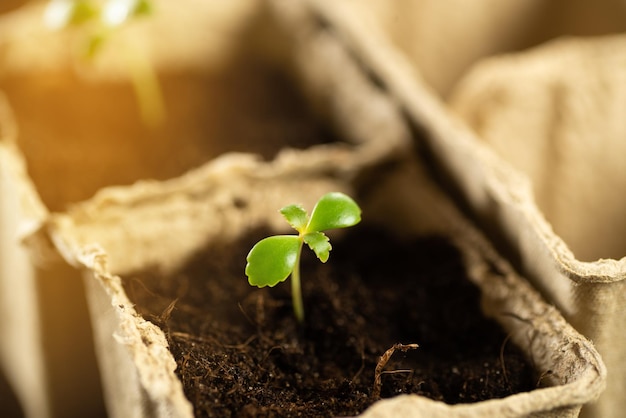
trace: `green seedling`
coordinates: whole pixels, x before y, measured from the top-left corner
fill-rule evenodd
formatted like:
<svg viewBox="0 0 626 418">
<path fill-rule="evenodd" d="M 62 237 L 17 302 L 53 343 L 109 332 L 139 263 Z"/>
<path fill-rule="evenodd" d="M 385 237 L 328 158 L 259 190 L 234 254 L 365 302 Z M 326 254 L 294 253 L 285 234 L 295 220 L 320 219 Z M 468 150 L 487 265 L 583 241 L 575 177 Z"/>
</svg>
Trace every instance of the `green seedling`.
<svg viewBox="0 0 626 418">
<path fill-rule="evenodd" d="M 84 38 L 81 44 L 82 48 L 79 55 L 88 61 L 95 59 L 107 42 L 111 38 L 124 26 L 131 22 L 153 14 L 153 0 L 49 0 L 44 13 L 44 22 L 47 27 L 53 30 L 73 29 L 82 28 Z M 157 127 L 165 119 L 165 106 L 160 85 L 155 71 L 144 52 L 137 48 L 127 43 L 121 52 L 127 61 L 129 71 L 143 121 L 150 127 Z"/>
<path fill-rule="evenodd" d="M 105 2 L 94 0 L 50 0 L 44 12 L 44 24 L 51 29 L 62 29 L 81 26 L 90 26 L 92 31 L 87 40 L 85 51 L 86 56 L 91 57 L 98 51 L 105 38 L 109 36 L 115 29 L 132 20 L 141 17 L 150 15 L 153 9 L 151 0 L 109 0 Z"/>
<path fill-rule="evenodd" d="M 268 286 L 272 287 L 285 280 L 291 275 L 291 286 L 294 314 L 300 323 L 304 323 L 304 310 L 302 298 L 300 276 L 300 260 L 303 243 L 307 244 L 315 253 L 318 259 L 324 263 L 328 260 L 331 247 L 329 239 L 322 231 L 353 226 L 361 221 L 361 210 L 355 201 L 345 194 L 338 192 L 332 192 L 321 197 L 316 204 L 310 217 L 302 206 L 293 204 L 283 207 L 280 212 L 291 226 L 297 231 L 299 235 L 279 235 L 266 238 L 260 241 L 252 248 L 247 257 L 245 272 L 251 285 L 262 287 Z"/>
</svg>

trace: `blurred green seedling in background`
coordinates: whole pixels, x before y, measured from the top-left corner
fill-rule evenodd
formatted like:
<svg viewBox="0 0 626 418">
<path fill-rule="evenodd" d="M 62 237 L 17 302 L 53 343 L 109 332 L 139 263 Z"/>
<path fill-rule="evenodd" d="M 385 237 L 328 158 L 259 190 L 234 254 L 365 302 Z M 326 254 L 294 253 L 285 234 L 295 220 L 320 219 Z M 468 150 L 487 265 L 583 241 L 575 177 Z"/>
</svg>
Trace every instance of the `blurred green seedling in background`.
<svg viewBox="0 0 626 418">
<path fill-rule="evenodd" d="M 291 226 L 297 231 L 299 235 L 279 235 L 266 238 L 260 241 L 252 248 L 247 257 L 245 272 L 251 285 L 261 287 L 268 286 L 272 287 L 285 280 L 291 275 L 291 286 L 294 314 L 300 323 L 304 323 L 304 309 L 302 297 L 300 275 L 300 261 L 302 249 L 304 242 L 313 250 L 319 260 L 325 263 L 328 259 L 331 248 L 328 236 L 323 232 L 332 229 L 345 228 L 358 224 L 361 220 L 361 209 L 353 199 L 341 192 L 331 192 L 321 197 L 314 207 L 310 216 L 302 206 L 293 204 L 283 207 L 280 212 Z"/>
<path fill-rule="evenodd" d="M 112 30 L 136 18 L 150 15 L 154 9 L 150 0 L 108 0 L 104 2 L 92 0 L 49 0 L 44 13 L 44 24 L 51 29 L 57 30 L 86 25 L 91 25 L 92 29 L 96 28 L 88 38 L 85 52 L 87 56 L 93 56 L 99 49 L 106 37 L 110 35 Z"/>
<path fill-rule="evenodd" d="M 44 12 L 43 23 L 52 30 L 61 30 L 73 28 L 80 28 L 84 33 L 84 40 L 81 44 L 80 56 L 92 61 L 121 27 L 139 19 L 153 14 L 154 8 L 151 0 L 50 0 Z M 147 125 L 153 127 L 157 126 L 165 119 L 165 106 L 158 78 L 152 65 L 146 56 L 146 52 L 135 46 L 128 44 L 119 52 L 124 54 L 138 101 L 143 121 Z"/>
</svg>

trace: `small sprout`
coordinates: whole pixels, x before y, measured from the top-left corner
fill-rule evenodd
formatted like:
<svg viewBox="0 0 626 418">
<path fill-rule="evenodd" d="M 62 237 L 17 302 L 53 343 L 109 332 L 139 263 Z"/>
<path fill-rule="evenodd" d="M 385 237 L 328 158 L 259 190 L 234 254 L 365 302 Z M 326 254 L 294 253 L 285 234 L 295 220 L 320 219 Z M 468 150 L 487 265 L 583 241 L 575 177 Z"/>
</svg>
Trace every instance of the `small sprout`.
<svg viewBox="0 0 626 418">
<path fill-rule="evenodd" d="M 109 0 L 103 4 L 100 2 L 92 0 L 50 0 L 44 12 L 44 23 L 51 29 L 62 29 L 71 26 L 78 26 L 84 24 L 101 24 L 105 26 L 112 27 L 117 26 L 134 18 L 149 15 L 153 9 L 150 0 Z"/>
<path fill-rule="evenodd" d="M 100 52 L 108 41 L 118 31 L 121 26 L 153 13 L 153 0 L 49 0 L 43 16 L 44 24 L 52 30 L 60 30 L 80 27 L 86 32 L 84 42 L 81 43 L 81 56 L 92 61 Z M 129 50 L 123 54 L 128 62 L 129 70 L 143 121 L 149 126 L 154 127 L 161 123 L 165 118 L 165 105 L 157 75 L 152 65 L 144 54 L 129 44 L 124 47 Z"/>
<path fill-rule="evenodd" d="M 285 280 L 291 275 L 293 308 L 296 318 L 301 324 L 304 320 L 304 311 L 302 299 L 300 280 L 300 258 L 302 246 L 305 242 L 322 262 L 327 262 L 332 247 L 327 236 L 322 232 L 330 229 L 345 228 L 358 224 L 361 219 L 361 210 L 353 199 L 340 192 L 332 192 L 321 197 L 314 207 L 310 217 L 301 205 L 289 205 L 282 208 L 280 212 L 291 226 L 297 231 L 299 235 L 279 235 L 266 238 L 260 241 L 252 248 L 247 257 L 245 272 L 251 285 L 261 287 L 268 286 L 272 287 Z"/>
</svg>

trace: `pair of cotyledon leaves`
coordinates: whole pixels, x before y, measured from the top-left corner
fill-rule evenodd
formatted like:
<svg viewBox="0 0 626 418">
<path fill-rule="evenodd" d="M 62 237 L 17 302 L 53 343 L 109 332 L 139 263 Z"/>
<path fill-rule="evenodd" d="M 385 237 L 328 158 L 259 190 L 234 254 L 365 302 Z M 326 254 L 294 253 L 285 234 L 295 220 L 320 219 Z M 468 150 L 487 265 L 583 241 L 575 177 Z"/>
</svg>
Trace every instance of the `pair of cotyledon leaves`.
<svg viewBox="0 0 626 418">
<path fill-rule="evenodd" d="M 326 262 L 329 257 L 329 253 L 332 248 L 328 238 L 322 231 L 353 226 L 361 221 L 361 210 L 354 200 L 341 192 L 333 192 L 322 196 L 313 209 L 310 217 L 301 205 L 289 205 L 284 207 L 280 211 L 290 225 L 297 231 L 300 235 L 281 235 L 269 237 L 260 241 L 252 248 L 247 257 L 247 263 L 245 271 L 250 284 L 260 287 L 273 286 L 282 281 L 286 280 L 293 271 L 299 261 L 299 257 L 303 242 L 308 245 L 322 262 Z"/>
</svg>

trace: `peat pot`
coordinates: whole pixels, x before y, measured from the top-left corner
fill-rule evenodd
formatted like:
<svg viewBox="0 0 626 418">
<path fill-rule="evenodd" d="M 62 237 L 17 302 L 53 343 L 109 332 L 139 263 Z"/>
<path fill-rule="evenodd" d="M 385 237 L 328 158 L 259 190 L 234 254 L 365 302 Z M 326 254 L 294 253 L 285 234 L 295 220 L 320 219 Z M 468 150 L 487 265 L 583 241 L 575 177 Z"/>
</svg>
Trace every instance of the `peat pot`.
<svg viewBox="0 0 626 418">
<path fill-rule="evenodd" d="M 605 369 L 596 349 L 503 260 L 477 230 L 468 223 L 420 164 L 409 159 L 377 172 L 379 177 L 362 188 L 330 175 L 324 164 L 302 164 L 296 153 L 270 162 L 261 162 L 244 155 L 225 156 L 180 178 L 161 183 L 143 182 L 127 188 L 108 188 L 66 213 L 52 215 L 38 239 L 51 242 L 65 260 L 83 273 L 108 409 L 111 416 L 245 416 L 304 413 L 330 415 L 324 407 L 335 400 L 334 389 L 363 407 L 358 410 L 340 403 L 330 414 L 372 417 L 425 416 L 577 417 L 583 404 L 595 400 L 604 387 Z M 327 265 L 335 263 L 354 267 L 353 273 L 337 276 L 339 283 L 322 276 L 333 271 L 302 268 L 306 306 L 312 317 L 299 331 L 292 315 L 288 288 L 283 284 L 268 290 L 249 287 L 244 272 L 246 250 L 254 241 L 270 233 L 289 233 L 276 209 L 294 201 L 310 209 L 316 198 L 329 191 L 341 191 L 355 196 L 363 208 L 363 222 L 353 231 L 330 235 L 334 247 Z M 518 387 L 517 391 L 485 399 L 465 389 L 486 386 L 491 378 L 500 387 Z M 442 362 L 431 378 L 419 368 L 420 358 L 430 355 Z M 353 351 L 353 357 L 325 356 L 335 340 Z M 496 369 L 480 376 L 466 374 L 473 361 L 483 370 L 494 364 Z M 419 308 L 437 295 L 443 298 L 433 311 Z M 338 383 L 329 378 L 337 367 L 349 374 Z M 315 326 L 332 312 L 340 319 L 321 328 Z M 442 384 L 444 374 L 457 380 L 450 393 Z M 259 380 L 250 379 L 242 363 L 251 364 L 250 369 L 263 375 Z M 311 339 L 330 334 L 332 341 L 309 346 Z M 345 336 L 346 324 L 361 326 L 357 335 Z M 238 398 L 241 404 L 225 407 L 216 400 Z M 471 295 L 475 295 L 474 306 L 454 309 Z M 343 286 L 355 286 L 353 294 L 335 297 Z M 395 318 L 379 331 L 379 320 L 393 314 Z M 490 341 L 491 347 L 474 351 L 473 343 Z M 448 273 L 464 275 L 465 282 L 449 281 Z M 383 271 L 378 281 L 365 278 L 373 271 Z M 308 372 L 325 384 L 305 382 Z M 416 291 L 419 282 L 426 283 L 427 294 Z M 308 353 L 312 358 L 306 363 L 295 361 Z M 512 362 L 515 352 L 526 364 Z M 493 325 L 499 334 L 494 338 L 488 330 Z M 242 283 L 244 291 L 234 289 L 235 282 Z M 436 328 L 429 338 L 428 322 Z M 215 293 L 207 305 L 205 293 Z M 448 328 L 460 324 L 448 338 Z M 382 340 L 368 341 L 371 333 Z M 288 381 L 276 380 L 286 372 Z M 258 345 L 267 350 L 255 355 Z M 376 314 L 386 308 L 392 313 Z M 397 353 L 388 352 L 396 344 Z"/>
</svg>

